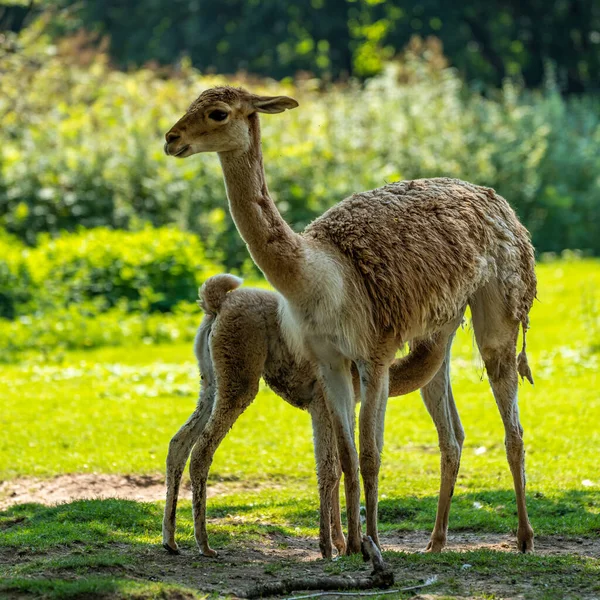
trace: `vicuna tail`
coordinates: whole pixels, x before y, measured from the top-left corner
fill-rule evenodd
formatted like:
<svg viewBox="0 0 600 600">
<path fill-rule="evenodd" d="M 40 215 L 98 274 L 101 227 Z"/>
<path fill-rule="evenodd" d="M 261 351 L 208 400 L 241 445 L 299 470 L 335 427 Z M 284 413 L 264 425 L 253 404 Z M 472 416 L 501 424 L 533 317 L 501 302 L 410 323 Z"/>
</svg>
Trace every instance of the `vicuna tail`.
<svg viewBox="0 0 600 600">
<path fill-rule="evenodd" d="M 522 379 L 527 379 L 533 386 L 534 382 L 530 367 L 529 368 L 526 352 L 526 334 L 528 327 L 526 322 L 522 322 L 523 338 L 522 349 L 517 358 L 517 370 Z"/>
<path fill-rule="evenodd" d="M 209 392 L 214 391 L 215 385 L 215 379 L 209 341 L 211 332 L 216 320 L 207 314 L 203 319 L 195 337 L 194 346 L 194 350 L 198 363 L 199 369 L 201 376 L 201 398 L 205 391 Z"/>
<path fill-rule="evenodd" d="M 199 304 L 206 314 L 217 314 L 219 311 L 227 293 L 238 288 L 244 281 L 240 278 L 230 274 L 221 274 L 211 277 L 205 281 L 199 290 Z"/>
</svg>

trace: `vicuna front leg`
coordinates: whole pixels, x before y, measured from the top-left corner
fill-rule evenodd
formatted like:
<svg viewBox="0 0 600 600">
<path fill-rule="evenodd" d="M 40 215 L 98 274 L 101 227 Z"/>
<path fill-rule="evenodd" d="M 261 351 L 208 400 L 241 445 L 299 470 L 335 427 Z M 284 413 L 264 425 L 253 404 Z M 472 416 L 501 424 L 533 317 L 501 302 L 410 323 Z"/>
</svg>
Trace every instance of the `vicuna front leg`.
<svg viewBox="0 0 600 600">
<path fill-rule="evenodd" d="M 179 551 L 175 540 L 176 518 L 176 513 L 178 497 L 182 475 L 192 447 L 205 427 L 212 411 L 215 397 L 214 390 L 203 386 L 200 400 L 195 411 L 170 441 L 167 459 L 166 482 L 167 490 L 162 532 L 163 532 L 163 547 L 171 553 L 178 555 Z"/>
<path fill-rule="evenodd" d="M 441 477 L 435 525 L 426 552 L 440 552 L 446 544 L 449 516 L 452 498 L 460 464 L 461 453 L 464 440 L 464 431 L 455 404 L 450 382 L 450 354 L 454 333 L 447 341 L 445 358 L 438 372 L 427 386 L 420 391 L 428 411 L 434 421 L 438 434 L 439 445 L 441 454 L 440 464 L 441 468 Z"/>
<path fill-rule="evenodd" d="M 485 365 L 489 380 L 505 429 L 505 442 L 507 458 L 514 481 L 518 516 L 517 544 L 520 551 L 524 553 L 534 551 L 534 533 L 528 518 L 525 494 L 526 479 L 525 472 L 525 454 L 523 440 L 523 429 L 520 422 L 517 396 L 518 382 L 516 347 L 518 337 L 519 323 L 504 316 L 501 307 L 494 306 L 489 296 L 480 295 L 471 305 L 475 335 Z"/>
<path fill-rule="evenodd" d="M 258 391 L 258 376 L 250 380 L 240 381 L 235 378 L 224 381 L 219 381 L 216 404 L 212 414 L 200 438 L 194 447 L 190 462 L 190 473 L 193 497 L 192 496 L 195 538 L 201 553 L 206 556 L 213 557 L 217 556 L 217 552 L 211 549 L 209 545 L 206 527 L 206 483 L 209 471 L 215 452 L 231 427 L 255 397 Z"/>
<path fill-rule="evenodd" d="M 358 456 L 354 439 L 355 407 L 354 393 L 349 360 L 331 350 L 328 356 L 319 356 L 319 369 L 325 392 L 326 403 L 328 407 L 337 444 L 344 480 L 348 526 L 347 554 L 353 554 L 361 552 L 360 499 L 359 468 Z"/>
<path fill-rule="evenodd" d="M 320 504 L 320 524 L 319 545 L 323 558 L 332 558 L 332 546 L 335 546 L 340 554 L 345 553 L 346 542 L 342 532 L 339 503 L 339 483 L 341 476 L 341 470 L 336 441 L 329 412 L 320 387 L 315 393 L 314 398 L 309 407 L 312 423 L 319 492 Z"/>
<path fill-rule="evenodd" d="M 365 491 L 367 535 L 371 537 L 377 546 L 379 546 L 378 529 L 378 480 L 383 446 L 385 413 L 388 395 L 389 379 L 387 365 L 360 362 L 356 363 L 360 374 L 362 400 L 359 419 L 360 467 Z"/>
</svg>

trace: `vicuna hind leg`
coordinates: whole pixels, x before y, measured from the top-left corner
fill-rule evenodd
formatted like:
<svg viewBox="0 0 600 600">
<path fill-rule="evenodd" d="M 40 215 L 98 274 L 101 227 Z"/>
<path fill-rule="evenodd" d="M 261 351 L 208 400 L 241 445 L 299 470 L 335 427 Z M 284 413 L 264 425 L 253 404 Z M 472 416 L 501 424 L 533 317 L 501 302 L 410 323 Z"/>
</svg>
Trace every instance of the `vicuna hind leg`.
<svg viewBox="0 0 600 600">
<path fill-rule="evenodd" d="M 258 391 L 259 378 L 257 377 L 251 381 L 229 380 L 224 383 L 219 382 L 217 398 L 213 412 L 199 439 L 193 449 L 190 461 L 190 474 L 192 486 L 192 495 L 195 538 L 201 553 L 205 556 L 212 557 L 217 556 L 217 552 L 210 548 L 206 527 L 206 485 L 209 469 L 216 451 L 231 427 L 255 397 Z"/>
<path fill-rule="evenodd" d="M 183 471 L 192 447 L 205 427 L 213 409 L 216 391 L 216 383 L 209 345 L 209 337 L 215 321 L 205 317 L 196 336 L 194 347 L 201 374 L 201 382 L 200 397 L 196 408 L 190 417 L 170 441 L 167 459 L 166 480 L 167 490 L 162 532 L 163 536 L 163 547 L 173 555 L 179 552 L 175 541 L 176 513 L 179 490 Z"/>
<path fill-rule="evenodd" d="M 525 454 L 523 440 L 523 429 L 520 422 L 517 396 L 518 378 L 516 348 L 520 323 L 506 316 L 502 302 L 497 301 L 498 295 L 493 286 L 479 293 L 471 303 L 474 330 L 477 343 L 483 358 L 491 387 L 504 424 L 506 453 L 514 482 L 518 516 L 517 544 L 521 552 L 532 552 L 534 545 L 534 534 L 528 517 L 525 494 L 526 479 L 525 472 Z"/>
<path fill-rule="evenodd" d="M 195 538 L 202 554 L 206 556 L 216 556 L 216 552 L 210 548 L 206 528 L 206 481 L 215 452 L 231 427 L 255 397 L 258 391 L 260 377 L 265 364 L 267 349 L 264 335 L 260 336 L 253 327 L 240 327 L 245 324 L 237 320 L 219 322 L 219 329 L 213 330 L 210 345 L 213 370 L 215 375 L 216 399 L 212 414 L 193 449 L 190 461 L 190 474 L 191 480 Z"/>
<path fill-rule="evenodd" d="M 175 554 L 179 553 L 178 547 L 175 541 L 176 513 L 179 490 L 184 468 L 192 448 L 205 426 L 212 411 L 215 397 L 214 390 L 203 386 L 200 400 L 195 411 L 170 441 L 167 459 L 166 484 L 167 490 L 162 530 L 163 536 L 163 547 L 170 553 Z"/>
<path fill-rule="evenodd" d="M 460 464 L 461 453 L 464 440 L 464 431 L 455 404 L 450 382 L 450 355 L 454 334 L 453 332 L 447 340 L 445 357 L 441 367 L 429 384 L 421 390 L 423 400 L 435 424 L 437 430 L 441 455 L 441 477 L 435 525 L 426 552 L 440 552 L 446 544 L 449 516 L 452 498 Z"/>
</svg>

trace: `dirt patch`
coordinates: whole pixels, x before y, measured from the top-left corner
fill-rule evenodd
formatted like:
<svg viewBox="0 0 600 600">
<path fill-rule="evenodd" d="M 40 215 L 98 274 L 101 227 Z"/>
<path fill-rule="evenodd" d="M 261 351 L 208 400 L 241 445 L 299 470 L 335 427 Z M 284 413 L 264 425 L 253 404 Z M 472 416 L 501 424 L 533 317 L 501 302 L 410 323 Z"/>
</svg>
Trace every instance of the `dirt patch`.
<svg viewBox="0 0 600 600">
<path fill-rule="evenodd" d="M 97 575 L 168 583 L 216 594 L 246 590 L 257 584 L 283 579 L 345 574 L 368 575 L 371 567 L 358 562 L 321 560 L 316 537 L 289 536 L 274 531 L 257 535 L 253 542 L 241 541 L 220 548 L 217 559 L 201 557 L 193 543 L 182 543 L 180 556 L 171 556 L 158 545 L 132 545 L 116 541 L 102 546 L 101 551 L 114 550 L 132 559 L 125 564 L 102 567 L 92 564 L 86 569 L 84 557 L 93 556 L 88 547 L 62 546 L 40 553 L 31 553 L 29 548 L 0 548 L 0 568 L 10 569 L 15 565 L 32 565 L 29 572 L 37 576 L 69 578 L 73 575 L 66 570 L 44 565 L 53 559 L 81 556 L 83 560 L 77 574 L 82 577 Z M 597 587 L 587 574 L 585 583 L 577 572 L 572 573 L 570 564 L 554 575 L 546 563 L 564 565 L 562 557 L 566 555 L 582 557 L 596 561 L 600 558 L 600 536 L 537 536 L 535 542 L 536 556 L 545 557 L 540 564 L 528 562 L 521 570 L 518 561 L 509 562 L 510 568 L 499 563 L 497 567 L 470 555 L 445 562 L 415 560 L 414 554 L 427 546 L 429 532 L 386 531 L 381 537 L 383 551 L 393 551 L 386 555 L 396 575 L 397 588 L 417 584 L 435 574 L 439 579 L 436 585 L 415 592 L 413 599 L 432 600 L 439 598 L 473 598 L 492 597 L 504 599 L 571 597 L 597 599 Z M 164 500 L 164 479 L 160 476 L 129 476 L 84 474 L 62 476 L 45 480 L 29 478 L 0 483 L 0 509 L 27 502 L 49 505 L 81 499 L 100 498 L 116 498 L 143 501 Z M 449 552 L 470 552 L 482 549 L 517 555 L 514 535 L 450 531 L 447 548 Z M 224 481 L 209 486 L 209 495 L 234 493 L 248 488 L 242 482 Z M 189 483 L 184 483 L 181 497 L 190 498 Z M 4 522 L 5 527 L 18 526 L 22 518 Z"/>
<path fill-rule="evenodd" d="M 322 560 L 317 549 L 317 540 L 312 538 L 290 537 L 279 534 L 265 534 L 250 547 L 244 543 L 220 550 L 217 558 L 200 557 L 194 545 L 183 545 L 180 556 L 173 556 L 165 552 L 160 546 L 132 547 L 122 543 L 115 543 L 103 548 L 116 550 L 131 557 L 133 561 L 123 566 L 99 569 L 95 567 L 80 570 L 79 576 L 98 575 L 166 583 L 183 586 L 205 593 L 235 595 L 258 584 L 292 578 L 306 578 L 339 575 L 367 576 L 371 570 L 370 564 L 355 563 L 337 566 L 336 561 Z M 395 574 L 395 589 L 423 583 L 431 576 L 437 576 L 436 584 L 408 594 L 393 594 L 387 597 L 425 600 L 494 598 L 498 600 L 546 600 L 550 598 L 576 598 L 594 600 L 598 598 L 593 589 L 580 588 L 571 589 L 568 575 L 558 575 L 550 579 L 544 568 L 532 577 L 529 570 L 514 573 L 501 566 L 491 571 L 468 567 L 467 560 L 448 565 L 416 563 L 404 554 L 387 555 Z M 484 548 L 503 551 L 512 550 L 509 536 L 481 535 L 474 533 L 462 533 L 450 539 L 449 550 L 474 550 Z M 384 549 L 410 552 L 422 548 L 428 536 L 424 531 L 402 534 L 387 534 L 382 538 Z M 27 552 L 15 556 L 14 549 L 0 548 L 0 564 L 29 563 L 42 559 L 40 555 L 31 555 Z M 47 560 L 70 557 L 74 554 L 87 555 L 88 549 L 58 548 L 46 553 L 43 558 Z M 551 548 L 566 540 L 562 537 L 547 536 L 539 545 L 539 554 L 555 554 Z M 51 569 L 45 574 L 49 577 L 71 577 L 63 570 Z M 570 538 L 566 543 L 580 545 Z M 332 598 L 342 598 L 332 593 Z"/>
<path fill-rule="evenodd" d="M 165 494 L 164 476 L 159 475 L 117 475 L 93 474 L 64 474 L 51 479 L 21 478 L 0 483 L 0 511 L 13 505 L 27 503 L 51 505 L 85 499 L 114 498 L 149 502 L 164 500 Z M 535 543 L 536 554 L 555 556 L 571 554 L 600 558 L 600 537 L 555 536 L 536 536 Z M 449 532 L 447 550 L 460 552 L 484 549 L 511 553 L 516 550 L 514 536 L 509 534 L 488 534 L 472 532 Z M 419 552 L 427 545 L 429 532 L 386 532 L 382 537 L 383 550 L 402 552 Z M 271 548 L 278 559 L 288 558 L 311 561 L 319 557 L 318 550 L 313 540 L 303 540 L 299 538 L 287 538 L 283 541 L 287 548 L 283 553 Z M 207 491 L 208 497 L 236 493 L 249 489 L 243 482 L 225 481 L 210 484 Z M 179 498 L 191 500 L 190 480 L 183 480 Z M 257 489 L 255 484 L 252 489 Z"/>
<path fill-rule="evenodd" d="M 535 554 L 540 555 L 556 556 L 563 555 L 574 555 L 600 558 L 600 537 L 560 536 L 562 535 L 542 536 L 538 535 L 535 539 Z M 487 550 L 513 553 L 517 552 L 515 535 L 503 534 L 468 532 L 454 532 L 450 531 L 446 548 L 447 551 L 460 552 L 479 550 Z M 399 532 L 383 534 L 382 539 L 383 549 L 387 551 L 406 552 L 417 552 L 425 548 L 429 540 L 429 532 Z"/>
<path fill-rule="evenodd" d="M 148 502 L 165 499 L 165 484 L 164 477 L 160 475 L 118 475 L 89 473 L 91 474 L 65 474 L 49 479 L 21 478 L 0 483 L 0 510 L 4 510 L 16 504 L 35 503 L 51 505 L 78 500 L 114 498 Z M 207 492 L 208 497 L 240 492 L 249 489 L 241 482 L 228 481 L 209 484 Z M 189 480 L 183 480 L 179 498 L 191 500 L 191 492 Z M 261 486 L 253 485 L 251 490 L 255 491 Z"/>
</svg>

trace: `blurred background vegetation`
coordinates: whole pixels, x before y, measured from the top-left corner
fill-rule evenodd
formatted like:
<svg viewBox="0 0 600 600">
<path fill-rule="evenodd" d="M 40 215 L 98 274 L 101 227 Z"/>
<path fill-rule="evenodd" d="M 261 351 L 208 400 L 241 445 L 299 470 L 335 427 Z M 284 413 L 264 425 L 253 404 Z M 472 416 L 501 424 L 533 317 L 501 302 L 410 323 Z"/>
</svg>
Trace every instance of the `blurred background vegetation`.
<svg viewBox="0 0 600 600">
<path fill-rule="evenodd" d="M 162 155 L 162 135 L 205 87 L 231 81 L 265 93 L 286 93 L 300 100 L 299 110 L 263 119 L 265 161 L 270 188 L 285 218 L 299 231 L 328 207 L 353 192 L 400 179 L 451 175 L 495 188 L 510 201 L 531 232 L 538 253 L 559 253 L 571 248 L 592 256 L 600 254 L 600 3 L 584 0 L 464 1 L 303 0 L 299 1 L 115 0 L 0 0 L 0 344 L 6 358 L 25 349 L 74 348 L 143 340 L 149 342 L 190 338 L 197 324 L 196 287 L 206 276 L 225 269 L 257 275 L 228 214 L 221 172 L 215 156 L 176 162 Z"/>
</svg>

